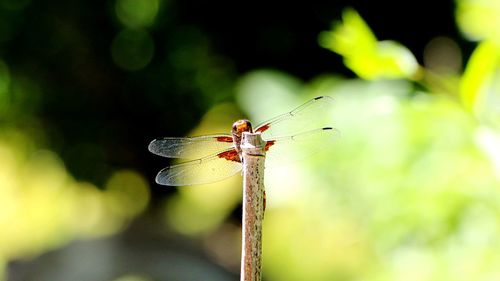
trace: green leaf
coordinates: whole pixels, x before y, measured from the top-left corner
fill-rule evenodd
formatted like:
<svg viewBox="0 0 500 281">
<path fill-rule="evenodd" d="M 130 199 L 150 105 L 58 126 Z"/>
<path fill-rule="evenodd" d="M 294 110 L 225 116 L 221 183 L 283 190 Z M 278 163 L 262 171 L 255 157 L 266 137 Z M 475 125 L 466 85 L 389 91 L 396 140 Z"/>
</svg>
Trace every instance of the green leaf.
<svg viewBox="0 0 500 281">
<path fill-rule="evenodd" d="M 321 46 L 339 54 L 343 56 L 350 56 L 355 53 L 360 53 L 371 52 L 376 47 L 377 39 L 369 27 L 354 9 L 345 9 L 342 15 L 343 22 L 334 23 L 332 31 L 325 31 L 319 34 L 319 42 Z"/>
<path fill-rule="evenodd" d="M 319 42 L 321 46 L 330 50 L 344 57 L 344 62 L 346 66 L 362 78 L 371 80 L 378 79 L 386 79 L 413 78 L 419 69 L 419 65 L 413 55 L 407 48 L 395 41 L 378 41 L 373 33 L 357 12 L 351 9 L 346 9 L 343 14 L 343 22 L 334 24 L 331 31 L 322 32 L 319 37 Z"/>
<path fill-rule="evenodd" d="M 490 41 L 484 41 L 478 45 L 472 54 L 468 62 L 465 70 L 460 82 L 460 94 L 462 102 L 467 109 L 477 113 L 481 111 L 483 107 L 486 98 L 487 88 L 495 72 L 498 68 L 500 64 L 500 46 L 497 45 Z"/>
</svg>

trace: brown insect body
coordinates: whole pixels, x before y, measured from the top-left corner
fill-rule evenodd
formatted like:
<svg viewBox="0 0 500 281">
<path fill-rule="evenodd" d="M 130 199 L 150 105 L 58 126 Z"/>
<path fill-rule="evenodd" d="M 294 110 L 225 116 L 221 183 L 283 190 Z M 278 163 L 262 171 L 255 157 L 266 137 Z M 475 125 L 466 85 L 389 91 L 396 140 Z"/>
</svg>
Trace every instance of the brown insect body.
<svg viewBox="0 0 500 281">
<path fill-rule="evenodd" d="M 251 123 L 247 119 L 243 119 L 235 122 L 233 124 L 231 132 L 232 138 L 226 137 L 218 137 L 218 140 L 224 142 L 234 142 L 234 150 L 226 151 L 218 154 L 218 158 L 224 158 L 228 160 L 242 163 L 242 155 L 241 144 L 243 132 L 248 132 L 252 133 L 253 129 Z M 266 142 L 265 151 L 268 151 L 270 147 L 275 144 L 275 140 L 271 140 Z M 264 125 L 256 130 L 256 132 L 262 132 L 268 129 L 269 127 L 268 125 Z"/>
<path fill-rule="evenodd" d="M 241 144 L 243 132 L 248 132 L 252 133 L 253 131 L 252 126 L 249 120 L 244 119 L 234 122 L 233 124 L 231 133 L 232 135 L 235 148 L 238 154 L 240 159 L 242 159 L 242 155 Z"/>
</svg>

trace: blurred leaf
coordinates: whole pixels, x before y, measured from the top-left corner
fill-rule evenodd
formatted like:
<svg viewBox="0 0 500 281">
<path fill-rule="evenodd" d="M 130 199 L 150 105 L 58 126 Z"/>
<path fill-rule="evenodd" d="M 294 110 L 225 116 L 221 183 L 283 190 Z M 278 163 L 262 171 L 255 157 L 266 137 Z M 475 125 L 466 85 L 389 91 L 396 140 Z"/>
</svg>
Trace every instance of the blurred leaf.
<svg viewBox="0 0 500 281">
<path fill-rule="evenodd" d="M 351 9 L 346 9 L 343 14 L 343 22 L 335 24 L 332 31 L 322 32 L 319 37 L 320 45 L 335 52 L 344 57 L 344 64 L 359 76 L 365 79 L 383 79 L 414 78 L 419 68 L 418 64 L 412 53 L 405 47 L 397 42 L 393 41 L 378 41 L 373 33 L 357 12 Z"/>
<path fill-rule="evenodd" d="M 464 73 L 460 82 L 460 96 L 465 107 L 469 110 L 477 113 L 481 111 L 486 100 L 487 88 L 490 83 L 493 76 L 500 63 L 500 46 L 490 41 L 484 41 L 478 45 L 472 54 L 468 62 Z"/>
<path fill-rule="evenodd" d="M 348 56 L 354 53 L 361 53 L 370 52 L 376 48 L 377 39 L 369 27 L 354 9 L 345 9 L 342 15 L 343 22 L 335 23 L 332 31 L 326 31 L 321 33 L 319 39 L 320 45 L 325 48 L 327 48 L 343 56 Z"/>
<path fill-rule="evenodd" d="M 487 39 L 496 41 L 498 44 L 500 41 L 500 1 L 496 0 L 457 0 L 456 19 L 459 27 L 464 34 L 471 40 L 478 41 Z"/>
</svg>

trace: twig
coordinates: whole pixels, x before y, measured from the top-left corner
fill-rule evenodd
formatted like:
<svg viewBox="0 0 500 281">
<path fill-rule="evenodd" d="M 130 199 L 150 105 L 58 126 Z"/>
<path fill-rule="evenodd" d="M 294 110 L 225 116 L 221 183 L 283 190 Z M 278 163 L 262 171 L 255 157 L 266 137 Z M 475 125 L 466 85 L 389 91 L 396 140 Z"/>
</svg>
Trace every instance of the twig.
<svg viewBox="0 0 500 281">
<path fill-rule="evenodd" d="M 264 173 L 265 151 L 265 143 L 262 139 L 259 133 L 252 133 L 244 132 L 241 147 L 243 154 L 243 195 L 242 242 L 241 281 L 261 281 L 262 242 L 262 222 L 264 215 Z"/>
</svg>

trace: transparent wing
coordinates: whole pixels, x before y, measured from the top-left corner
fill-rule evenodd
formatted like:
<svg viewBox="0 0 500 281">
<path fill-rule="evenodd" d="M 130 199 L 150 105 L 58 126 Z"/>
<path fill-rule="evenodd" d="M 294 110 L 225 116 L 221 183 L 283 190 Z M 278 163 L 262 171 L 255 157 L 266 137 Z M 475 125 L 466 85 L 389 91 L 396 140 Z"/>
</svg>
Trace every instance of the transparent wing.
<svg viewBox="0 0 500 281">
<path fill-rule="evenodd" d="M 326 96 L 321 96 L 310 100 L 304 104 L 289 112 L 278 116 L 265 122 L 257 127 L 255 131 L 262 132 L 263 139 L 268 140 L 291 135 L 302 132 L 311 130 L 315 128 L 320 128 L 328 125 L 328 114 L 333 104 L 333 98 Z"/>
<path fill-rule="evenodd" d="M 341 136 L 339 131 L 330 127 L 326 127 L 297 134 L 292 136 L 282 137 L 267 141 L 268 150 L 266 154 L 266 167 L 271 167 L 274 165 L 281 165 L 301 160 L 315 154 L 320 153 L 333 144 L 332 143 Z"/>
<path fill-rule="evenodd" d="M 167 167 L 161 170 L 156 177 L 156 182 L 163 185 L 176 186 L 203 184 L 211 183 L 225 179 L 234 175 L 242 169 L 242 166 L 240 162 L 229 159 L 233 156 L 237 157 L 237 153 L 234 149 L 230 149 L 215 155 Z"/>
<path fill-rule="evenodd" d="M 230 149 L 233 145 L 233 143 L 231 135 L 206 135 L 208 136 L 178 138 L 174 137 L 167 137 L 153 140 L 148 147 L 149 151 L 158 155 L 171 158 L 179 158 L 194 159 L 208 156 Z"/>
</svg>

